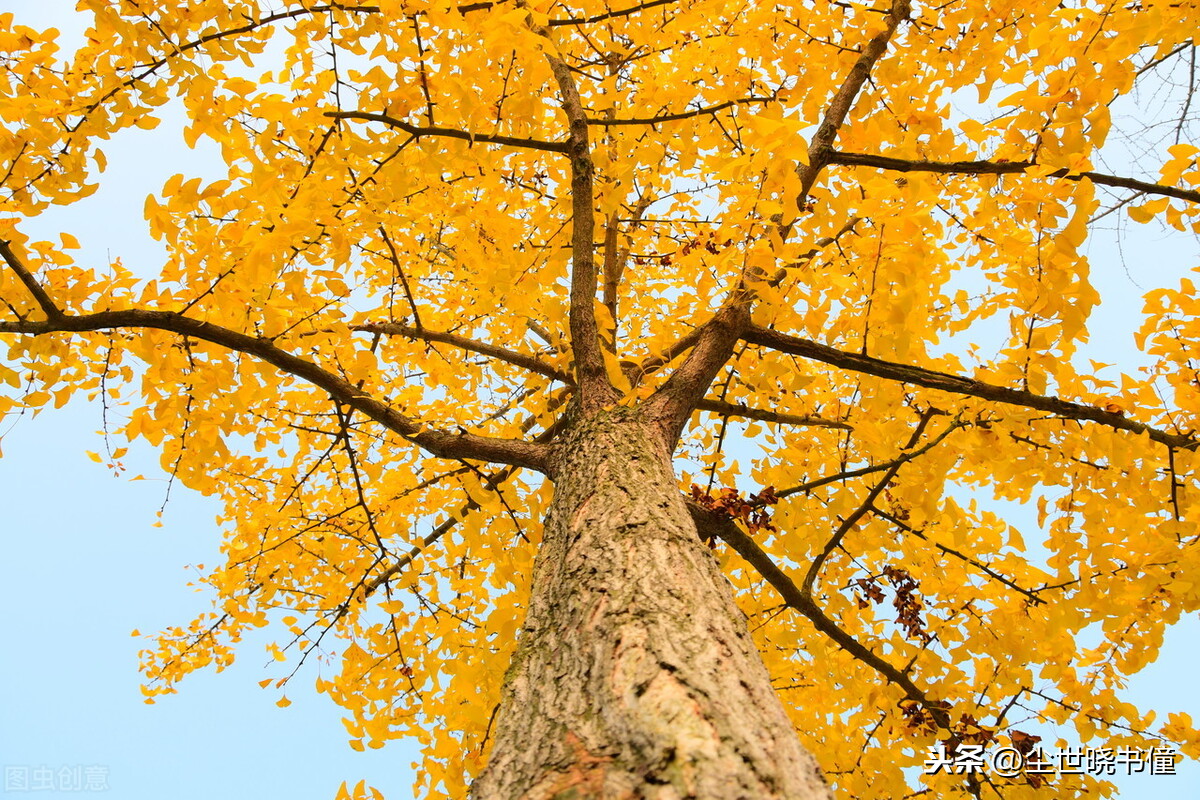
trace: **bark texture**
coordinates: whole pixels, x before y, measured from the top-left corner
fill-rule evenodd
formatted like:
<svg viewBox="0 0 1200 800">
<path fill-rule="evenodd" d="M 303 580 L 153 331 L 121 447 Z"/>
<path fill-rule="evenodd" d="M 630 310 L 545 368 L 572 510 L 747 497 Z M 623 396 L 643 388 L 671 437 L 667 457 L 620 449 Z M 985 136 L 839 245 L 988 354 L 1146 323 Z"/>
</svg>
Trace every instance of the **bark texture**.
<svg viewBox="0 0 1200 800">
<path fill-rule="evenodd" d="M 728 585 L 707 548 L 701 542 L 678 489 L 660 429 L 619 408 L 576 425 L 557 450 L 553 467 L 555 494 L 536 565 L 529 611 L 494 726 L 492 759 L 472 788 L 474 800 L 652 800 L 826 800 L 831 796 L 812 757 L 802 748 L 773 688 Z"/>
</svg>

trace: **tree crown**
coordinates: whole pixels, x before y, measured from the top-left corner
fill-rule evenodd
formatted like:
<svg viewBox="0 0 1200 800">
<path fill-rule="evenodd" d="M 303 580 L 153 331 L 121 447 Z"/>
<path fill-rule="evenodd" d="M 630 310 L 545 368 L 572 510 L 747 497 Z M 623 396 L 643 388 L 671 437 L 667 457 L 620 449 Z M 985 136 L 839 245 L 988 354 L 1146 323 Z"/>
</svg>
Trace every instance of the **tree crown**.
<svg viewBox="0 0 1200 800">
<path fill-rule="evenodd" d="M 154 697 L 197 668 L 229 663 L 242 630 L 277 621 L 280 659 L 299 664 L 335 645 L 340 672 L 316 686 L 347 709 L 356 748 L 415 734 L 425 744 L 422 795 L 460 797 L 486 756 L 490 718 L 516 638 L 563 433 L 578 419 L 620 410 L 648 421 L 683 464 L 693 515 L 739 594 L 766 663 L 808 745 L 846 796 L 901 796 L 931 742 L 1029 744 L 1039 723 L 1069 723 L 1084 741 L 1103 730 L 1107 747 L 1170 744 L 1200 756 L 1200 733 L 1181 715 L 1160 726 L 1121 698 L 1122 681 L 1154 658 L 1167 625 L 1196 610 L 1198 382 L 1192 358 L 1200 331 L 1191 282 L 1150 292 L 1137 343 L 1149 366 L 1111 376 L 1078 356 L 1098 301 L 1085 245 L 1113 208 L 1187 232 L 1200 232 L 1200 149 L 1188 141 L 1189 104 L 1150 149 L 1149 178 L 1102 168 L 1117 101 L 1195 54 L 1196 2 L 952 4 L 591 2 L 159 2 L 80 0 L 94 21 L 78 51 L 60 56 L 55 36 L 6 19 L 0 34 L 1 335 L 7 346 L 0 411 L 62 404 L 79 391 L 132 403 L 110 432 L 160 446 L 164 466 L 187 486 L 223 497 L 227 562 L 208 574 L 215 609 L 158 637 L 142 656 Z M 110 136 L 156 125 L 173 103 L 187 114 L 184 142 L 215 141 L 229 169 L 217 182 L 176 174 L 144 206 L 149 230 L 168 250 L 160 269 L 75 263 L 73 236 L 37 243 L 23 233 L 24 222 L 94 191 Z M 1044 552 L 989 508 L 964 499 L 963 487 L 1036 504 Z M 1094 792 L 1095 778 L 1082 776 L 1064 794 Z M 964 776 L 926 776 L 939 793 Z M 1023 778 L 1005 796 L 1042 788 Z"/>
</svg>

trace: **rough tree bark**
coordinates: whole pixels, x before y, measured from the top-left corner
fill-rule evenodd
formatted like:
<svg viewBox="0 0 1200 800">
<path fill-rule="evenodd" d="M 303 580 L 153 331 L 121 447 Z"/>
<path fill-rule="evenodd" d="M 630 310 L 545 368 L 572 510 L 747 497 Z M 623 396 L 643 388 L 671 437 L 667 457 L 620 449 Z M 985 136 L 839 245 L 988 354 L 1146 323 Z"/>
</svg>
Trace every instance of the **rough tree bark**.
<svg viewBox="0 0 1200 800">
<path fill-rule="evenodd" d="M 660 429 L 644 422 L 634 410 L 619 408 L 578 423 L 560 442 L 551 472 L 556 489 L 535 568 L 529 611 L 494 725 L 492 759 L 471 789 L 475 800 L 559 800 L 593 798 L 640 800 L 826 799 L 831 796 L 812 757 L 802 748 L 773 688 L 728 585 L 707 548 L 699 540 L 677 484 Z"/>
</svg>

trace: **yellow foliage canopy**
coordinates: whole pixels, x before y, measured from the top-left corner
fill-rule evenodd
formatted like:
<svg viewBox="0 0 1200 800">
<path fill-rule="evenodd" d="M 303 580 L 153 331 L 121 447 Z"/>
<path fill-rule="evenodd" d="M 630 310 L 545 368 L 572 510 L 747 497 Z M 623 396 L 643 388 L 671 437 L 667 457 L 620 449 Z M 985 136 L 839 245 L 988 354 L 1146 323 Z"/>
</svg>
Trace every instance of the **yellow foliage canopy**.
<svg viewBox="0 0 1200 800">
<path fill-rule="evenodd" d="M 538 474 L 565 414 L 576 406 L 650 403 L 682 385 L 681 483 L 715 518 L 749 524 L 756 544 L 716 550 L 795 725 L 843 797 L 903 797 L 934 740 L 1010 741 L 1055 722 L 1112 747 L 1172 746 L 1200 758 L 1200 732 L 1182 716 L 1164 726 L 1122 699 L 1123 680 L 1154 659 L 1167 626 L 1200 607 L 1200 479 L 1193 431 L 1200 427 L 1200 301 L 1191 282 L 1149 293 L 1137 343 L 1149 366 L 1102 381 L 1078 352 L 1097 302 L 1085 245 L 1107 207 L 1127 204 L 1130 218 L 1200 233 L 1200 149 L 1190 141 L 1164 142 L 1146 181 L 1098 171 L 1115 101 L 1200 44 L 1200 3 L 1147 0 L 1131 4 L 1026 0 L 1005 4 L 650 2 L 297 2 L 80 0 L 93 23 L 76 53 L 59 53 L 56 34 L 0 18 L 0 317 L 2 414 L 100 391 L 132 402 L 118 432 L 160 447 L 164 466 L 188 486 L 223 498 L 226 561 L 206 576 L 216 607 L 188 625 L 162 632 L 142 657 L 153 698 L 199 667 L 229 664 L 242 630 L 273 623 L 280 633 L 274 657 L 293 665 L 337 639 L 339 673 L 316 686 L 345 708 L 356 748 L 415 735 L 425 748 L 419 795 L 459 798 L 484 761 L 490 719 L 519 630 L 550 485 Z M 169 254 L 155 272 L 75 263 L 76 237 L 37 243 L 21 232 L 27 219 L 91 194 L 105 166 L 104 143 L 128 127 L 153 128 L 169 102 L 186 110 L 185 143 L 215 142 L 229 171 L 217 182 L 176 174 L 144 206 L 145 221 Z M 963 489 L 1036 504 L 1040 529 L 1016 530 Z M 1100 778 L 1068 775 L 1051 788 L 1014 778 L 1005 798 L 1092 795 Z M 965 786 L 962 774 L 922 777 L 939 798 Z M 996 347 L 984 343 L 989 320 L 1005 328 Z"/>
</svg>

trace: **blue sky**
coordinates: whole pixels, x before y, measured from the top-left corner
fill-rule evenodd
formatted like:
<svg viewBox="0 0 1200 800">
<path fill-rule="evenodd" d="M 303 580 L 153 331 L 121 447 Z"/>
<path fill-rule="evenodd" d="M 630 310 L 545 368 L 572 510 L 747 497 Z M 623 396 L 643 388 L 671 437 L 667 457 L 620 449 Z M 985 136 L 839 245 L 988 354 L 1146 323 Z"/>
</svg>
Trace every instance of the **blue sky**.
<svg viewBox="0 0 1200 800">
<path fill-rule="evenodd" d="M 393 799 L 411 796 L 413 748 L 396 742 L 379 751 L 356 752 L 348 747 L 340 709 L 311 689 L 316 671 L 304 670 L 289 688 L 290 708 L 277 708 L 278 690 L 258 688 L 259 679 L 278 676 L 265 649 L 267 635 L 241 643 L 238 664 L 222 673 L 199 672 L 155 705 L 143 705 L 136 666 L 141 641 L 128 634 L 184 623 L 208 607 L 208 597 L 187 587 L 190 565 L 215 561 L 219 539 L 214 504 L 176 484 L 160 528 L 152 527 L 167 490 L 155 453 L 134 446 L 126 476 L 116 478 L 84 453 L 100 449 L 101 409 L 82 400 L 40 416 L 0 422 L 0 502 L 4 557 L 0 562 L 0 643 L 0 764 L 21 770 L 99 767 L 110 788 L 106 795 L 121 800 L 157 800 L 167 791 L 178 799 L 257 796 L 331 800 L 340 782 L 364 779 Z M 177 131 L 166 123 L 158 132 L 132 131 L 107 147 L 110 166 L 98 194 L 71 208 L 53 212 L 25 229 L 46 239 L 69 230 L 85 244 L 81 257 L 101 262 L 116 255 L 136 271 L 157 267 L 161 251 L 146 237 L 141 215 L 143 199 L 173 173 L 214 174 L 214 154 L 180 149 Z M 1128 337 L 1141 290 L 1168 283 L 1198 263 L 1195 241 L 1179 245 L 1148 228 L 1130 230 L 1123 249 L 1131 258 L 1123 264 L 1115 247 L 1094 255 L 1103 297 L 1091 357 L 1112 362 L 1129 353 Z M 1200 626 L 1194 617 L 1169 635 L 1161 657 L 1131 682 L 1130 698 L 1143 707 L 1189 711 L 1200 720 L 1200 694 L 1193 681 L 1200 644 Z M 1194 798 L 1200 785 L 1200 770 L 1191 765 L 1181 776 L 1125 780 L 1122 797 Z M 60 0 L 2 1 L 0 7 L 32 25 L 68 27 L 55 19 L 72 6 Z M 40 791 L 29 794 L 55 797 L 79 792 Z M 131 482 L 127 476 L 141 473 L 149 480 Z"/>
<path fill-rule="evenodd" d="M 278 675 L 259 635 L 242 643 L 237 664 L 219 674 L 207 670 L 189 677 L 178 694 L 144 705 L 136 659 L 142 641 L 129 635 L 135 627 L 147 632 L 185 622 L 208 607 L 208 597 L 187 588 L 188 564 L 213 563 L 219 542 L 215 504 L 176 485 L 161 528 L 152 527 L 166 488 L 153 453 L 134 452 L 130 469 L 160 478 L 135 482 L 114 478 L 83 453 L 98 446 L 99 408 L 80 403 L 16 426 L 3 437 L 4 458 L 0 460 L 0 502 L 3 506 L 4 558 L 0 563 L 0 595 L 8 612 L 0 616 L 0 763 L 33 769 L 87 766 L 106 767 L 111 797 L 126 800 L 161 798 L 165 792 L 181 800 L 256 796 L 332 800 L 340 781 L 365 779 L 394 799 L 411 796 L 413 749 L 399 744 L 359 754 L 348 747 L 339 709 L 312 689 L 315 671 L 303 672 L 289 687 L 290 708 L 278 708 L 279 689 L 260 689 L 256 681 Z M 30 792 L 37 796 L 78 794 L 74 792 Z"/>
</svg>

